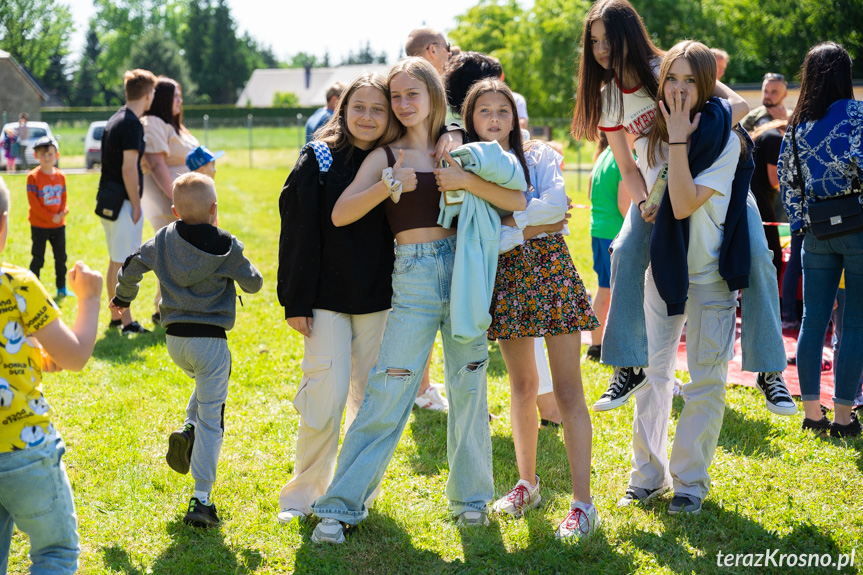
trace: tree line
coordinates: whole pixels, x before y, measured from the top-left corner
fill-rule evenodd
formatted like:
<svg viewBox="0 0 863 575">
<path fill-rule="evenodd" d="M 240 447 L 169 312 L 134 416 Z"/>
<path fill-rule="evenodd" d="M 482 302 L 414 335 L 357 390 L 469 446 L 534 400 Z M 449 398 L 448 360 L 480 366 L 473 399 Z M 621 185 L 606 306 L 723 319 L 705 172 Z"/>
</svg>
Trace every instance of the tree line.
<svg viewBox="0 0 863 575">
<path fill-rule="evenodd" d="M 731 61 L 722 81 L 729 83 L 760 83 L 765 72 L 781 73 L 793 81 L 809 48 L 820 41 L 832 40 L 843 44 L 854 60 L 853 78 L 863 78 L 863 0 L 668 0 L 632 0 L 657 46 L 666 50 L 679 41 L 693 39 L 727 51 Z M 516 0 L 482 0 L 457 19 L 457 28 L 449 33 L 449 40 L 463 49 L 488 53 L 501 59 L 507 83 L 527 98 L 532 116 L 561 117 L 571 115 L 576 82 L 576 69 L 584 18 L 592 3 L 588 0 L 537 0 L 528 8 Z"/>
<path fill-rule="evenodd" d="M 7 51 L 37 79 L 43 87 L 65 104 L 75 106 L 117 105 L 123 101 L 122 73 L 127 69 L 144 68 L 173 78 L 182 84 L 185 99 L 190 103 L 232 104 L 254 69 L 275 67 L 279 64 L 270 49 L 257 43 L 248 33 L 239 33 L 226 0 L 93 0 L 95 13 L 89 22 L 85 43 L 80 54 L 71 54 L 69 45 L 74 23 L 68 6 L 54 0 L 1 0 L 0 5 L 0 48 Z"/>
</svg>

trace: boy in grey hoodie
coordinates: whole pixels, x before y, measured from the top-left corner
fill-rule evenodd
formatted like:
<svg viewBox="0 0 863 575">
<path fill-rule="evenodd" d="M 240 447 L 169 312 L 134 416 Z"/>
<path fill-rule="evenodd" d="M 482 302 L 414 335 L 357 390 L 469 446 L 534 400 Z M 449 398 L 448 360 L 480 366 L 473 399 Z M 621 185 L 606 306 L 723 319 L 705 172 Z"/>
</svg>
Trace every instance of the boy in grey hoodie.
<svg viewBox="0 0 863 575">
<path fill-rule="evenodd" d="M 174 362 L 196 382 L 188 404 L 184 427 L 170 434 L 167 461 L 171 468 L 183 475 L 191 471 L 196 487 L 183 522 L 198 527 L 213 527 L 219 524 L 215 506 L 210 500 L 224 429 L 224 410 L 231 367 L 231 357 L 225 332 L 232 328 L 235 320 L 236 282 L 247 293 L 259 292 L 263 283 L 262 275 L 243 254 L 243 244 L 229 233 L 218 228 L 216 192 L 213 179 L 193 171 L 176 178 L 173 187 L 173 213 L 181 219 L 161 229 L 135 253 L 127 258 L 117 276 L 116 295 L 109 306 L 120 311 L 129 307 L 136 296 L 144 273 L 154 271 L 161 285 L 162 299 L 159 306 L 169 354 Z"/>
</svg>

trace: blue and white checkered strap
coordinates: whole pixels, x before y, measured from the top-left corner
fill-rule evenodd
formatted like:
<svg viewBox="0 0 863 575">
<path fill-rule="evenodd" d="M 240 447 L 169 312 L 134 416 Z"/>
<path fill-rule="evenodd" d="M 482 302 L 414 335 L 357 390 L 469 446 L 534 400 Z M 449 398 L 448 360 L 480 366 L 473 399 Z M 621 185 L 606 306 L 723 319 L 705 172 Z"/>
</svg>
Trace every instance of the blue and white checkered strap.
<svg viewBox="0 0 863 575">
<path fill-rule="evenodd" d="M 312 148 L 319 166 L 319 171 L 326 174 L 334 161 L 328 145 L 324 142 L 318 140 L 307 143 L 304 147 L 302 151 L 303 152 L 310 147 Z"/>
</svg>

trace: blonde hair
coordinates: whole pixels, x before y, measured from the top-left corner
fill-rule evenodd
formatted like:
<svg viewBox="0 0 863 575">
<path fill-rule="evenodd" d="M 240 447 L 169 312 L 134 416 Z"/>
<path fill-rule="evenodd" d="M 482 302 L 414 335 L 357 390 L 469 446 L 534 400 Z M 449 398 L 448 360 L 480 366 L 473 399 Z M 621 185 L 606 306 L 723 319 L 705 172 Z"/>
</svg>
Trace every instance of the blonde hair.
<svg viewBox="0 0 863 575">
<path fill-rule="evenodd" d="M 386 78 L 376 73 L 364 73 L 357 78 L 342 92 L 332 116 L 315 135 L 315 139 L 325 142 L 334 150 L 340 150 L 348 146 L 354 146 L 355 142 L 347 127 L 347 111 L 351 98 L 356 91 L 364 87 L 370 87 L 379 90 L 387 102 L 387 126 L 381 138 L 374 142 L 373 147 L 378 147 L 386 145 L 397 139 L 399 125 L 389 104 L 389 90 Z"/>
<path fill-rule="evenodd" d="M 697 91 L 697 99 L 691 103 L 690 119 L 694 118 L 695 114 L 702 110 L 715 89 L 717 72 L 715 58 L 709 48 L 700 42 L 688 40 L 674 45 L 665 55 L 660 65 L 658 82 L 659 86 L 656 98 L 657 106 L 665 105 L 664 87 L 672 65 L 679 59 L 686 59 L 692 70 L 695 81 L 695 87 Z M 661 142 L 668 142 L 667 124 L 662 113 L 657 113 L 656 118 L 647 135 L 647 154 L 648 164 L 651 168 L 657 164 L 656 156 L 666 159 L 661 149 Z"/>
<path fill-rule="evenodd" d="M 173 184 L 173 200 L 174 208 L 181 219 L 190 224 L 207 223 L 212 205 L 216 202 L 217 198 L 214 180 L 208 176 L 197 172 L 188 172 L 178 177 Z"/>
<path fill-rule="evenodd" d="M 392 80 L 398 73 L 405 73 L 410 77 L 424 84 L 429 94 L 430 104 L 430 111 L 428 119 L 429 135 L 430 142 L 436 141 L 439 133 L 446 121 L 446 108 L 447 104 L 445 90 L 441 78 L 433 66 L 423 58 L 415 57 L 409 57 L 400 61 L 391 69 L 387 78 L 387 87 L 391 86 Z M 406 135 L 406 128 L 398 121 L 398 139 Z"/>
</svg>

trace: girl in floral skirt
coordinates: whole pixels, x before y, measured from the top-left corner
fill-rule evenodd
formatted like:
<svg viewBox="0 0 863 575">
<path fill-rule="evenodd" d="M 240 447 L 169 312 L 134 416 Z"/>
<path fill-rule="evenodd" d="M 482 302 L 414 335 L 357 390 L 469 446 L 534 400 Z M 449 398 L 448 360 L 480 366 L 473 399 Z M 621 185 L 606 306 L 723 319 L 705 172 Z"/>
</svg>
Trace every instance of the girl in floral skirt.
<svg viewBox="0 0 863 575">
<path fill-rule="evenodd" d="M 555 396 L 563 419 L 562 423 L 571 475 L 573 497 L 567 514 L 556 530 L 557 538 L 579 538 L 591 534 L 600 522 L 590 494 L 591 423 L 582 388 L 580 365 L 581 330 L 594 330 L 599 324 L 587 300 L 586 293 L 561 234 L 568 206 L 560 165 L 562 157 L 541 142 L 528 142 L 523 149 L 515 104 L 510 89 L 501 81 L 489 79 L 475 83 L 465 99 L 462 114 L 470 140 L 495 141 L 519 158 L 528 181 L 526 209 L 503 218 L 502 223 L 511 229 L 502 235 L 501 250 L 508 250 L 500 256 L 491 307 L 492 323 L 488 331 L 488 339 L 497 339 L 510 376 L 512 427 L 520 479 L 513 489 L 494 504 L 494 510 L 517 516 L 540 503 L 539 477 L 536 473 L 537 421 L 535 405 L 538 384 L 533 338 L 544 337 L 548 350 Z M 516 235 L 516 241 L 506 241 Z"/>
</svg>

